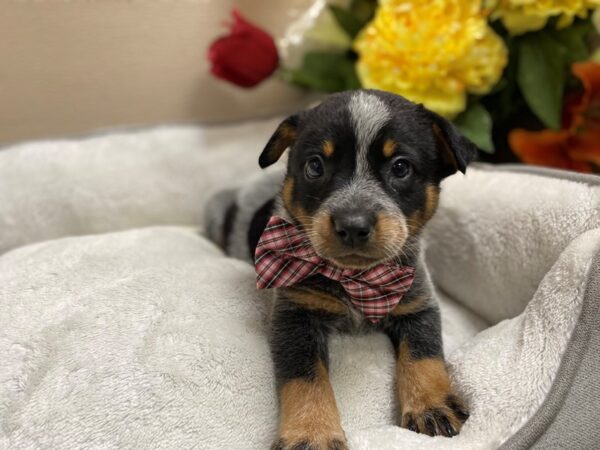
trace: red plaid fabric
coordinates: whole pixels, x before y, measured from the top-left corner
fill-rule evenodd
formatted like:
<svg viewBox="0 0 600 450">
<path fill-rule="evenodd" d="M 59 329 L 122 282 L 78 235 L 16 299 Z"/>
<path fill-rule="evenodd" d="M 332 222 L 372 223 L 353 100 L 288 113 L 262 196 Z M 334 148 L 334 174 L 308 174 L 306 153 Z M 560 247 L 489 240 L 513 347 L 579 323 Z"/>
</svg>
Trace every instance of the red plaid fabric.
<svg viewBox="0 0 600 450">
<path fill-rule="evenodd" d="M 384 263 L 365 270 L 341 268 L 335 266 L 330 262 L 318 256 L 304 232 L 300 230 L 280 217 L 274 215 L 269 221 L 258 243 L 255 254 L 255 267 L 257 275 L 257 289 L 263 289 L 292 286 L 312 275 L 320 274 L 332 280 L 340 282 L 355 307 L 362 311 L 366 318 L 376 324 L 399 303 L 406 292 L 410 289 L 414 276 L 414 268 L 409 266 L 400 266 L 389 263 Z"/>
</svg>

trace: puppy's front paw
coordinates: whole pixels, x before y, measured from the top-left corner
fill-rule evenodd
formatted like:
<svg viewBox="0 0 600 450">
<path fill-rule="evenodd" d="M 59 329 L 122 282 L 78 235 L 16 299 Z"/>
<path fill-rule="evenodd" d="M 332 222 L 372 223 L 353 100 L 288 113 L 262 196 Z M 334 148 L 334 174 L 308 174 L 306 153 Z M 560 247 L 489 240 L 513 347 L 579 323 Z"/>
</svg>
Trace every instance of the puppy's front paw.
<svg viewBox="0 0 600 450">
<path fill-rule="evenodd" d="M 316 439 L 314 436 L 306 436 L 306 438 L 298 437 L 291 439 L 280 438 L 271 446 L 271 450 L 348 450 L 344 437 L 334 437 L 328 438 L 323 436 Z"/>
<path fill-rule="evenodd" d="M 419 408 L 408 408 L 402 412 L 401 426 L 415 432 L 434 436 L 438 435 L 450 437 L 457 435 L 462 427 L 463 423 L 468 419 L 469 415 L 468 411 L 460 399 L 454 395 L 451 394 L 446 397 L 445 402 L 436 404 L 424 404 Z"/>
</svg>

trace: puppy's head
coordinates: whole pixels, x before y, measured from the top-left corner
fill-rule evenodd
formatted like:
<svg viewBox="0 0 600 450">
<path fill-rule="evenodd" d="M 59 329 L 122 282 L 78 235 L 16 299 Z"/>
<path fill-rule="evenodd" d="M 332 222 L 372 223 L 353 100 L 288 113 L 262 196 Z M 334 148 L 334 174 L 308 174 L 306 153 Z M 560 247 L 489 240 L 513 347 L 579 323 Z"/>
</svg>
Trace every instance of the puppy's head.
<svg viewBox="0 0 600 450">
<path fill-rule="evenodd" d="M 424 224 L 431 218 L 437 206 L 440 180 L 458 171 L 465 172 L 466 167 L 476 154 L 476 147 L 443 118 L 401 97 L 387 93 L 371 90 L 342 92 L 331 96 L 315 108 L 290 117 L 281 123 L 261 154 L 259 161 L 261 167 L 266 167 L 278 160 L 287 147 L 291 147 L 287 173 L 282 192 L 282 203 L 290 217 L 305 230 L 317 252 L 323 257 L 342 267 L 364 268 L 408 253 Z"/>
</svg>

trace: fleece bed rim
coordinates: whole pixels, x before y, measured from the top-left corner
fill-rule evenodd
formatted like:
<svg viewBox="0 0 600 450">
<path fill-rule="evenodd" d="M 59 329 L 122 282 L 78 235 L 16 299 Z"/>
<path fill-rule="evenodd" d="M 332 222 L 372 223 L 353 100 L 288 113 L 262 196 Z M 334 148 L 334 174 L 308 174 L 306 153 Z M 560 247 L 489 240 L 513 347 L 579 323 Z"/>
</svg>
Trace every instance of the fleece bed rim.
<svg viewBox="0 0 600 450">
<path fill-rule="evenodd" d="M 563 356 L 554 381 L 543 403 L 532 417 L 499 448 L 503 450 L 512 450 L 534 448 L 549 448 L 541 442 L 545 434 L 553 427 L 560 427 L 559 414 L 563 409 L 569 396 L 574 396 L 576 391 L 582 388 L 576 378 L 584 361 L 594 358 L 594 354 L 589 351 L 593 343 L 600 347 L 600 330 L 598 326 L 600 322 L 600 252 L 594 256 L 583 300 L 581 313 Z M 595 175 L 581 174 L 552 168 L 524 166 L 516 164 L 504 164 L 496 166 L 484 163 L 478 163 L 477 168 L 483 170 L 529 174 L 561 179 L 586 184 L 590 186 L 600 186 L 600 177 Z M 561 427 L 560 438 L 552 437 L 553 448 L 573 448 L 573 438 L 568 427 Z M 600 430 L 596 429 L 593 416 L 584 416 L 583 419 L 589 423 L 588 430 L 596 430 L 586 438 L 590 445 L 600 447 Z M 586 393 L 590 402 L 600 404 L 600 381 L 592 386 L 593 390 Z M 595 363 L 600 371 L 600 363 Z"/>
<path fill-rule="evenodd" d="M 581 393 L 580 389 L 586 389 L 585 395 L 590 404 L 600 404 L 600 380 L 593 384 L 582 387 L 582 381 L 576 381 L 577 375 L 585 361 L 595 359 L 595 365 L 600 369 L 598 355 L 590 351 L 593 345 L 600 346 L 600 331 L 598 324 L 600 317 L 600 251 L 595 256 L 590 272 L 579 319 L 573 331 L 551 388 L 542 404 L 535 414 L 514 434 L 499 448 L 503 450 L 511 450 L 535 448 L 549 448 L 547 444 L 542 444 L 543 436 L 554 427 L 560 427 L 560 433 L 554 430 L 552 440 L 552 448 L 584 448 L 573 446 L 573 430 L 561 425 L 560 414 L 566 407 L 567 398 Z M 596 448 L 600 447 L 600 431 L 596 426 L 595 416 L 578 414 L 578 420 L 587 422 L 583 426 L 590 430 L 591 434 L 583 438 L 587 443 L 585 448 Z"/>
</svg>

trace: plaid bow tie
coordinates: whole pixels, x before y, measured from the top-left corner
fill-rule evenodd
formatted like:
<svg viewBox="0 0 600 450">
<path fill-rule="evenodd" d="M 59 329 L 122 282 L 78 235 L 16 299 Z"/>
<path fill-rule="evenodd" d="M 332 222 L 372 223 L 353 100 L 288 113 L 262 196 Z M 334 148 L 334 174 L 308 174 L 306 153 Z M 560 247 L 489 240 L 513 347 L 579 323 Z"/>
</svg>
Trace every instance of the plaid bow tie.
<svg viewBox="0 0 600 450">
<path fill-rule="evenodd" d="M 366 318 L 376 324 L 399 303 L 406 292 L 410 289 L 414 276 L 414 268 L 409 266 L 400 266 L 389 263 L 383 263 L 368 269 L 350 269 L 337 267 L 317 254 L 303 231 L 278 216 L 273 216 L 269 221 L 258 243 L 255 254 L 255 267 L 257 275 L 257 288 L 261 289 L 292 286 L 313 275 L 320 274 L 332 280 L 340 282 L 355 307 L 362 311 Z"/>
</svg>

